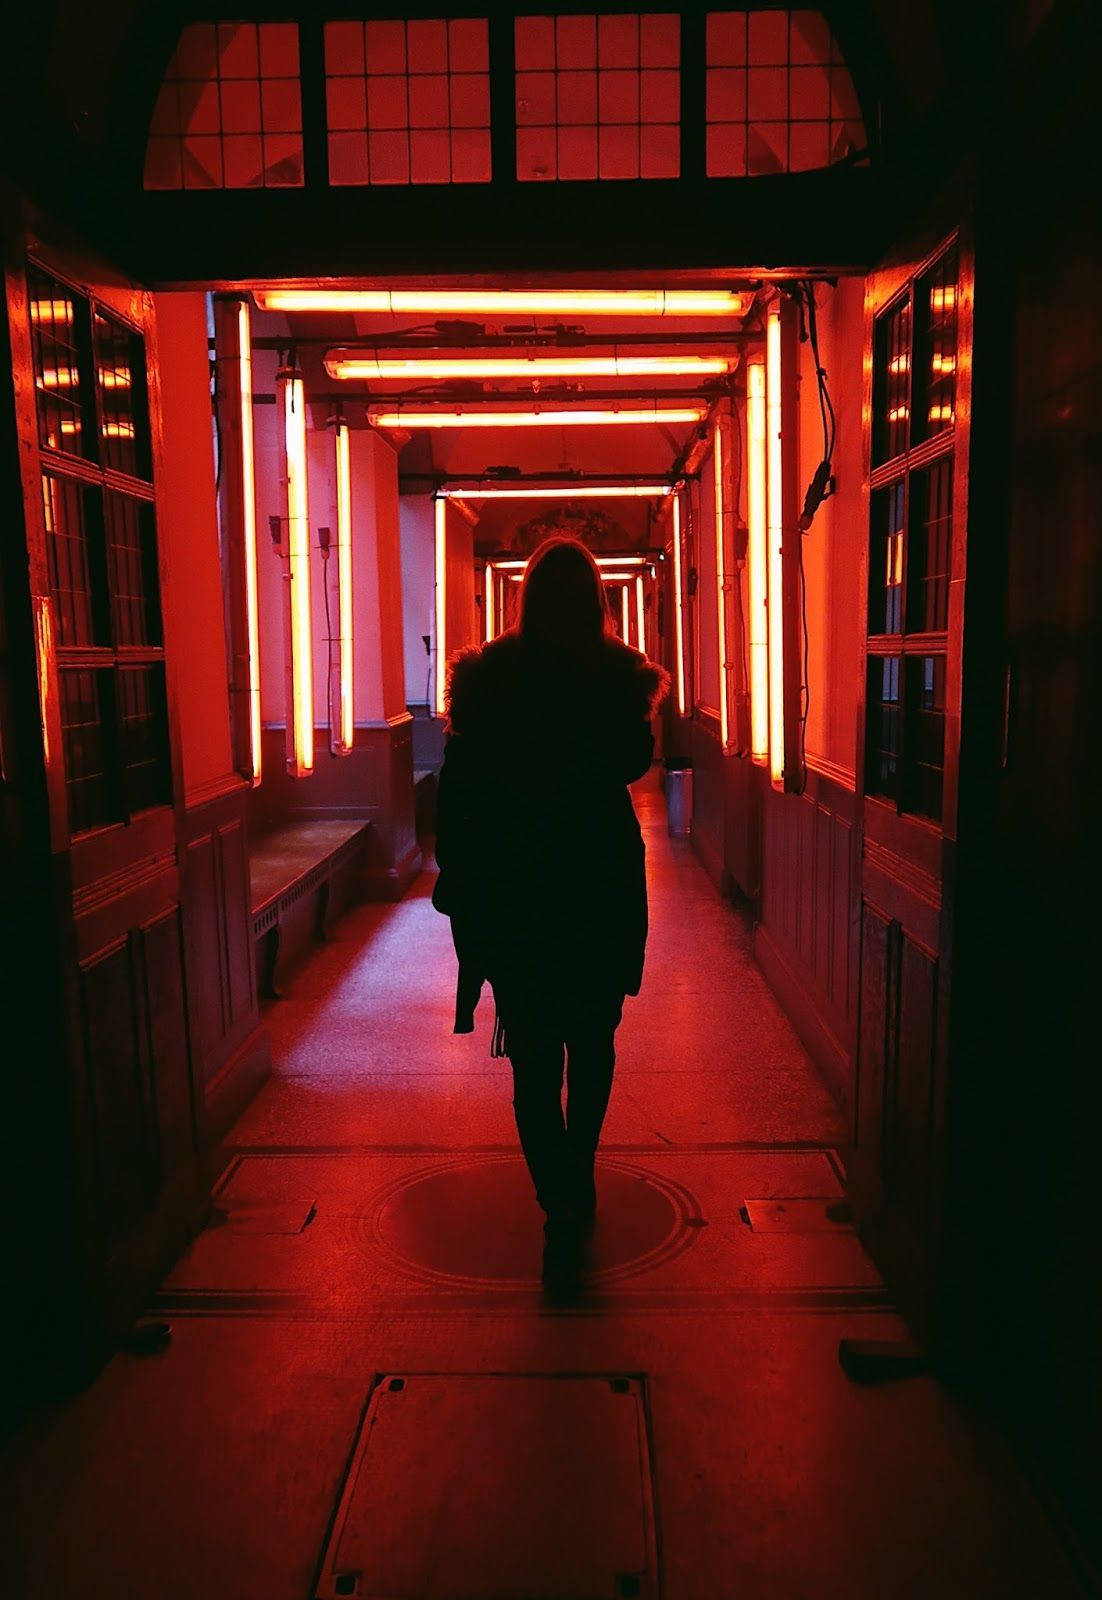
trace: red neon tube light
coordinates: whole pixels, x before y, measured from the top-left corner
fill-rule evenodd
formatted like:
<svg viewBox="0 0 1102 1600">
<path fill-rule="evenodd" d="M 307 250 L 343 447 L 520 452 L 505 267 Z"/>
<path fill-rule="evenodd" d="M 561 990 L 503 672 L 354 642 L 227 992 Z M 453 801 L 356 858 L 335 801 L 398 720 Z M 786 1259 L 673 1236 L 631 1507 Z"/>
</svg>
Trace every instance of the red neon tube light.
<svg viewBox="0 0 1102 1600">
<path fill-rule="evenodd" d="M 667 424 L 700 422 L 707 413 L 704 406 L 663 406 L 657 403 L 650 407 L 636 407 L 593 409 L 490 411 L 431 410 L 419 411 L 400 409 L 392 411 L 368 410 L 368 421 L 377 428 L 407 429 L 430 428 L 434 429 Z"/>
<path fill-rule="evenodd" d="M 730 290 L 627 289 L 536 290 L 460 289 L 359 289 L 271 288 L 253 290 L 254 300 L 260 310 L 283 312 L 337 312 L 390 314 L 419 313 L 449 315 L 467 313 L 518 315 L 584 314 L 606 316 L 665 317 L 735 316 L 747 310 L 749 296 Z"/>
<path fill-rule="evenodd" d="M 679 714 L 684 716 L 686 712 L 686 681 L 684 639 L 684 616 L 683 605 L 681 504 L 680 495 L 674 494 L 672 502 L 673 527 L 672 532 L 673 558 L 673 577 L 675 593 L 674 619 L 675 625 L 675 659 L 677 704 Z"/>
<path fill-rule="evenodd" d="M 733 370 L 734 361 L 722 356 L 676 355 L 580 357 L 550 356 L 383 357 L 349 350 L 333 350 L 325 358 L 326 371 L 336 380 L 409 381 L 418 382 L 475 379 L 525 379 L 609 377 L 706 377 L 726 374 Z"/>
<path fill-rule="evenodd" d="M 759 360 L 747 365 L 747 481 L 748 507 L 748 624 L 751 682 L 751 756 L 756 764 L 766 764 L 769 753 L 769 631 L 766 424 L 766 394 L 765 369 Z"/>
<path fill-rule="evenodd" d="M 351 751 L 354 742 L 352 558 L 350 441 L 347 423 L 338 419 L 335 431 L 337 524 L 337 570 L 338 574 L 340 746 L 343 752 Z"/>
<path fill-rule="evenodd" d="M 314 770 L 314 749 L 311 599 L 307 482 L 305 398 L 303 380 L 298 371 L 284 370 L 277 377 L 277 395 L 283 427 L 289 600 L 289 652 L 288 769 L 293 776 L 306 776 Z"/>
</svg>

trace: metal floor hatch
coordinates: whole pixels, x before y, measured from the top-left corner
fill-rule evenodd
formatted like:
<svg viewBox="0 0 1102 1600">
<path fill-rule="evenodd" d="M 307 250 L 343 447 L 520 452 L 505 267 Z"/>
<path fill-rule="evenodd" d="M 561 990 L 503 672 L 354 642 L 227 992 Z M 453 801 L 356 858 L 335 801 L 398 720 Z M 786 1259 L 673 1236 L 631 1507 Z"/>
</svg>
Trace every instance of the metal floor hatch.
<svg viewBox="0 0 1102 1600">
<path fill-rule="evenodd" d="M 658 1600 L 658 1579 L 651 1464 L 643 1381 L 639 1376 L 387 1374 L 375 1386 L 365 1412 L 321 1563 L 316 1591 L 319 1600 L 609 1600 L 627 1596 Z"/>
</svg>

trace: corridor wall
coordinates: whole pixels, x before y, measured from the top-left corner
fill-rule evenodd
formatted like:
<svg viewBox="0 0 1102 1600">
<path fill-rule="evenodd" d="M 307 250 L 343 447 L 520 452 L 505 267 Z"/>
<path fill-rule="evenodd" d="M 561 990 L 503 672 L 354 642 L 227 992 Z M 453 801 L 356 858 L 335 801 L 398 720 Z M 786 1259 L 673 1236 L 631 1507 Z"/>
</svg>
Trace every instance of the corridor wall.
<svg viewBox="0 0 1102 1600">
<path fill-rule="evenodd" d="M 354 737 L 351 751 L 337 756 L 330 753 L 329 704 L 326 689 L 329 628 L 337 629 L 337 584 L 334 554 L 326 574 L 318 544 L 318 527 L 329 525 L 334 542 L 337 527 L 335 445 L 328 417 L 315 408 L 309 418 L 307 437 L 315 735 L 315 765 L 311 775 L 291 777 L 285 761 L 284 566 L 262 539 L 258 555 L 261 626 L 261 686 L 264 776 L 252 797 L 251 818 L 257 834 L 298 821 L 340 819 L 371 822 L 366 888 L 373 897 L 393 898 L 401 894 L 421 866 L 414 829 L 411 718 L 406 703 L 397 455 L 391 445 L 373 429 L 349 429 L 352 547 Z M 276 407 L 256 406 L 257 506 L 261 529 L 281 505 L 282 446 Z M 268 363 L 256 390 L 274 380 L 274 366 L 268 352 L 260 351 L 257 358 Z M 329 580 L 329 621 L 325 612 L 323 581 Z"/>
<path fill-rule="evenodd" d="M 163 428 L 173 447 L 165 451 L 161 476 L 159 534 L 166 649 L 189 660 L 188 693 L 180 699 L 178 713 L 186 804 L 194 804 L 205 795 L 233 783 L 222 588 L 217 521 L 205 296 L 200 292 L 158 293 L 154 298 L 158 342 Z"/>
<path fill-rule="evenodd" d="M 409 707 L 430 707 L 433 699 L 431 648 L 434 626 L 434 501 L 428 494 L 408 495 L 399 497 L 399 516 L 404 645 L 405 699 Z M 425 648 L 424 637 L 429 637 L 429 650 Z"/>
<path fill-rule="evenodd" d="M 219 1137 L 268 1072 L 268 1047 L 259 1026 L 250 907 L 245 782 L 233 768 L 229 713 L 229 686 L 218 531 L 206 304 L 202 292 L 155 295 L 162 430 L 169 447 L 163 450 L 158 495 L 159 547 L 166 655 L 186 667 L 176 713 L 184 786 L 180 831 L 181 898 L 188 972 L 187 1003 L 196 1077 L 209 1138 Z"/>
<path fill-rule="evenodd" d="M 816 287 L 820 353 L 838 420 L 833 468 L 836 489 L 819 508 L 802 542 L 806 629 L 806 715 L 801 792 L 778 792 L 758 768 L 761 821 L 759 920 L 755 935 L 755 954 L 844 1112 L 852 1112 L 856 1042 L 860 903 L 859 869 L 860 837 L 856 809 L 856 737 L 862 653 L 862 598 L 860 590 L 867 496 L 862 455 L 861 372 L 864 339 L 862 278 Z M 800 347 L 799 435 L 797 442 L 801 495 L 823 454 L 824 443 L 813 352 L 807 342 Z"/>
</svg>

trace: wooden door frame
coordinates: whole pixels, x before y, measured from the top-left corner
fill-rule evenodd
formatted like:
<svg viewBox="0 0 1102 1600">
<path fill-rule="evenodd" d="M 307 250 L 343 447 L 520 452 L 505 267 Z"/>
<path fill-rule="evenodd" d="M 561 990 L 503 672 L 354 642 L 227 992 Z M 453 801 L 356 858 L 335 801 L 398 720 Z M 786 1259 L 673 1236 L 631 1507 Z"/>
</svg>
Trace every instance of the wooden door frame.
<svg viewBox="0 0 1102 1600">
<path fill-rule="evenodd" d="M 862 1237 L 887 1278 L 917 1336 L 932 1352 L 945 1337 L 953 1309 L 944 1303 L 944 1241 L 946 1226 L 950 1017 L 955 909 L 957 796 L 963 692 L 962 670 L 966 621 L 964 606 L 968 517 L 975 254 L 971 173 L 959 172 L 926 217 L 866 279 L 863 352 L 862 538 L 860 566 L 861 668 L 858 682 L 855 813 L 861 836 L 857 886 L 859 927 L 858 988 L 850 1189 L 861 1223 Z M 943 806 L 941 828 L 866 793 L 867 659 L 873 416 L 874 318 L 955 241 L 959 252 L 956 418 L 950 456 L 953 468 L 950 592 L 946 656 L 946 705 Z M 915 942 L 936 966 L 936 995 L 931 1050 L 934 1067 L 930 1107 L 925 1240 L 921 1240 L 885 1200 L 883 1189 L 884 1081 L 872 1086 L 864 1030 L 867 979 L 866 872 L 878 869 L 886 903 L 878 910 L 901 945 L 888 953 L 892 971 L 901 972 L 903 904 L 923 906 Z M 892 1008 L 898 1006 L 898 993 L 886 994 L 885 1065 L 894 1046 Z M 862 1126 L 863 1115 L 875 1129 L 872 1141 Z M 891 877 L 902 869 L 894 890 Z M 919 861 L 910 863 L 917 844 Z"/>
</svg>

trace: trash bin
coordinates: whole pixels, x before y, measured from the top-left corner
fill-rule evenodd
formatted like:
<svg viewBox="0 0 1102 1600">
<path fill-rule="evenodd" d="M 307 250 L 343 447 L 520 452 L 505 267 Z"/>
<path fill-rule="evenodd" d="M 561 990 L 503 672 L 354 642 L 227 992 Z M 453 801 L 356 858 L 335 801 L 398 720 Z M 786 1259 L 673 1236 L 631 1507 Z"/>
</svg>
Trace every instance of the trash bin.
<svg viewBox="0 0 1102 1600">
<path fill-rule="evenodd" d="M 665 778 L 665 788 L 668 818 L 668 831 L 670 835 L 690 835 L 692 826 L 693 774 L 690 766 L 668 768 Z"/>
</svg>

